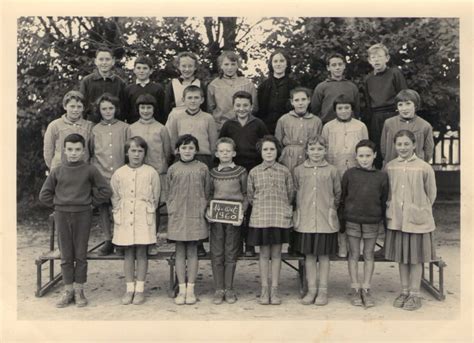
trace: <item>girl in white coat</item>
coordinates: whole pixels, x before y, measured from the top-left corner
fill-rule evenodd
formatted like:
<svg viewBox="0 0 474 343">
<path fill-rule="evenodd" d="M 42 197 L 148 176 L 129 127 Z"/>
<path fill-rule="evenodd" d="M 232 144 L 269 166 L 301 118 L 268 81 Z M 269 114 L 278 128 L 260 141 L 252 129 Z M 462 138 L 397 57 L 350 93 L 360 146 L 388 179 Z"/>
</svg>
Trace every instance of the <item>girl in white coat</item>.
<svg viewBox="0 0 474 343">
<path fill-rule="evenodd" d="M 125 159 L 126 165 L 118 169 L 112 176 L 111 185 L 113 192 L 112 200 L 114 223 L 114 229 L 113 244 L 124 247 L 124 271 L 127 289 L 122 299 L 122 304 L 127 305 L 132 303 L 138 305 L 145 301 L 144 292 L 144 284 L 148 266 L 147 251 L 147 245 L 156 244 L 156 224 L 155 211 L 159 204 L 160 188 L 160 182 L 159 175 L 153 167 L 143 164 L 148 148 L 147 144 L 143 138 L 136 136 L 129 139 L 125 145 Z M 136 286 L 135 283 L 135 271 L 136 273 Z M 135 260 L 137 261 L 135 269 Z"/>
</svg>

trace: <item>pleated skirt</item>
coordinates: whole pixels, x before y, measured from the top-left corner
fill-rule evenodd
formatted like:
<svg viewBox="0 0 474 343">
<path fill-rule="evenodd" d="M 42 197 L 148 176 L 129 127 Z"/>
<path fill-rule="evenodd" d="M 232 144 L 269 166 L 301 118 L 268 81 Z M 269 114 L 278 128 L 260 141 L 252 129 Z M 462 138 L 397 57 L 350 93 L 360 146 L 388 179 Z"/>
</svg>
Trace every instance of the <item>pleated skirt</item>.
<svg viewBox="0 0 474 343">
<path fill-rule="evenodd" d="M 436 259 L 434 236 L 433 231 L 432 232 L 420 234 L 403 232 L 398 230 L 393 230 L 387 229 L 384 246 L 385 250 L 385 259 L 405 264 L 409 264 L 426 263 Z"/>
<path fill-rule="evenodd" d="M 290 229 L 286 228 L 268 227 L 270 228 L 257 228 L 249 227 L 248 229 L 247 244 L 251 246 L 263 246 L 268 245 L 288 243 L 290 234 Z"/>
<path fill-rule="evenodd" d="M 338 233 L 308 233 L 294 232 L 294 250 L 302 254 L 325 255 L 330 255 L 337 254 L 338 250 Z"/>
</svg>

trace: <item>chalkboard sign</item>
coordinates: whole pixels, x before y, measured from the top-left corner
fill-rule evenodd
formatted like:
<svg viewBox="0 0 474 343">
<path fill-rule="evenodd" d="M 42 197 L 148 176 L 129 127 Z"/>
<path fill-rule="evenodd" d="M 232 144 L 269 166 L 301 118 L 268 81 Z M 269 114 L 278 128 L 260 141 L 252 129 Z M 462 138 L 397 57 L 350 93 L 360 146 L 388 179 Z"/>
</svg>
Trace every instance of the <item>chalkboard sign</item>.
<svg viewBox="0 0 474 343">
<path fill-rule="evenodd" d="M 225 223 L 232 224 L 239 224 L 239 219 L 243 214 L 242 203 L 238 202 L 221 200 L 212 200 L 210 204 L 210 219 L 215 222 Z"/>
</svg>

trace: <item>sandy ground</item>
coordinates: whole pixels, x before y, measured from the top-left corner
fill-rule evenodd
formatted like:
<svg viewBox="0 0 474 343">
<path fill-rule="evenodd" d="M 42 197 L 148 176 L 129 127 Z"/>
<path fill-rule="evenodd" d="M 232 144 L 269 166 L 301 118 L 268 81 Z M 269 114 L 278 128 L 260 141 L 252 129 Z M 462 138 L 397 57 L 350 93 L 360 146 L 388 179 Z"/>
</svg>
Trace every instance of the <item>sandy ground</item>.
<svg viewBox="0 0 474 343">
<path fill-rule="evenodd" d="M 90 261 L 86 294 L 89 300 L 89 306 L 82 308 L 71 307 L 57 310 L 55 303 L 62 292 L 61 283 L 44 296 L 39 298 L 35 297 L 36 281 L 36 267 L 34 261 L 40 254 L 48 249 L 48 231 L 44 221 L 24 222 L 18 225 L 17 265 L 18 269 L 18 303 L 17 316 L 18 320 L 111 320 L 221 320 L 270 320 L 275 319 L 298 320 L 302 319 L 329 320 L 361 319 L 367 321 L 381 319 L 401 320 L 412 319 L 435 320 L 455 319 L 459 317 L 460 303 L 460 251 L 459 204 L 450 202 L 435 205 L 435 217 L 437 224 L 437 254 L 449 265 L 445 270 L 446 301 L 439 301 L 423 290 L 423 306 L 419 311 L 409 312 L 392 307 L 392 301 L 399 293 L 399 278 L 397 265 L 393 263 L 380 263 L 376 265 L 373 281 L 373 292 L 377 305 L 369 309 L 351 306 L 348 299 L 349 283 L 346 262 L 335 262 L 331 264 L 329 305 L 322 307 L 312 306 L 304 306 L 299 303 L 299 293 L 297 273 L 286 265 L 282 266 L 280 289 L 284 304 L 277 306 L 261 306 L 256 301 L 260 289 L 257 261 L 241 261 L 238 265 L 235 278 L 235 289 L 238 294 L 238 301 L 234 304 L 212 305 L 213 290 L 212 273 L 209 261 L 201 261 L 199 268 L 199 273 L 196 290 L 199 300 L 195 305 L 178 306 L 167 296 L 169 268 L 166 261 L 150 261 L 146 287 L 147 300 L 142 306 L 132 305 L 124 306 L 119 303 L 124 290 L 124 279 L 122 275 L 122 261 Z M 100 231 L 97 227 L 92 233 L 90 246 L 100 241 Z M 173 245 L 163 245 L 161 249 L 173 249 Z M 48 274 L 45 264 L 44 276 L 45 280 Z M 55 263 L 59 271 L 59 262 Z"/>
</svg>

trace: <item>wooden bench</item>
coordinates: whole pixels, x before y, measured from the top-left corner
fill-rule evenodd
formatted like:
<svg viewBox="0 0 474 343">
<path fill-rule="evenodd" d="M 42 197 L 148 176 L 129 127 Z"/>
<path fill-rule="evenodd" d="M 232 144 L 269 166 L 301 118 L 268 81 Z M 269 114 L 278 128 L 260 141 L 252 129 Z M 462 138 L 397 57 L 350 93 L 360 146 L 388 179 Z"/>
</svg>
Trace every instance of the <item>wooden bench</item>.
<svg viewBox="0 0 474 343">
<path fill-rule="evenodd" d="M 61 272 L 55 274 L 55 261 L 61 258 L 54 255 L 55 245 L 55 233 L 53 216 L 51 215 L 48 220 L 48 225 L 50 229 L 50 244 L 49 251 L 39 256 L 35 262 L 37 269 L 37 285 L 35 294 L 38 298 L 44 295 L 62 279 Z M 440 257 L 424 265 L 421 283 L 422 287 L 440 301 L 445 299 L 444 280 L 444 268 L 448 265 Z M 304 256 L 299 255 L 295 256 L 286 253 L 282 253 L 282 263 L 297 272 L 300 294 L 303 295 L 306 289 L 304 261 Z M 175 260 L 174 251 L 161 251 L 156 255 L 148 256 L 149 260 L 158 260 L 167 261 L 169 268 L 169 281 L 168 296 L 173 297 L 176 295 L 177 285 L 177 280 L 175 270 Z M 123 256 L 115 254 L 104 256 L 99 256 L 96 250 L 105 242 L 101 242 L 90 249 L 87 256 L 87 260 L 123 260 Z M 43 284 L 43 264 L 49 264 L 49 280 Z M 238 261 L 258 261 L 258 254 L 253 257 L 240 256 Z M 336 256 L 331 256 L 331 261 L 347 261 L 347 259 Z M 376 257 L 375 262 L 392 262 L 380 257 Z M 210 261 L 210 254 L 204 257 L 198 259 L 202 261 Z M 364 261 L 361 255 L 360 261 Z M 293 265 L 294 261 L 297 265 Z"/>
</svg>

